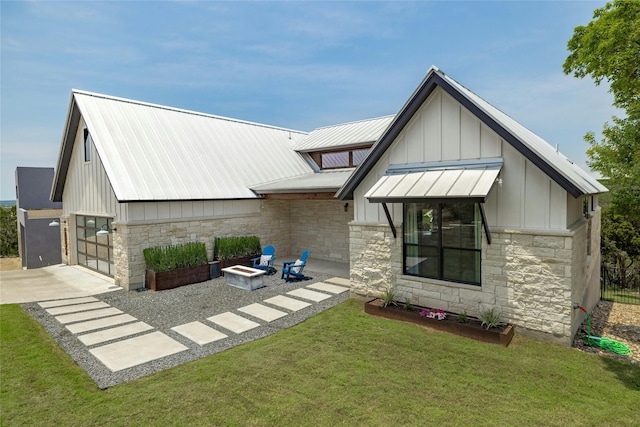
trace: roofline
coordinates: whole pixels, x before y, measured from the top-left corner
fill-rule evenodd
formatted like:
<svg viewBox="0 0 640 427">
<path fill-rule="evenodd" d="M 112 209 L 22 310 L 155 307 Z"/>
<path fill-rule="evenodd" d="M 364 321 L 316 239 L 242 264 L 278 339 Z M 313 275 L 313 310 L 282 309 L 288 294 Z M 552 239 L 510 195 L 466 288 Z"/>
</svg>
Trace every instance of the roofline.
<svg viewBox="0 0 640 427">
<path fill-rule="evenodd" d="M 325 129 L 333 128 L 360 123 L 373 121 L 388 118 L 395 116 L 394 114 L 390 114 L 388 115 L 358 120 L 342 123 L 320 127 L 313 129 L 313 131 L 315 131 Z"/>
<path fill-rule="evenodd" d="M 377 141 L 374 140 L 372 141 L 367 141 L 354 143 L 344 144 L 338 144 L 322 148 L 322 149 L 317 148 L 309 149 L 296 149 L 297 152 L 302 153 L 316 153 L 336 152 L 343 151 L 349 149 L 359 149 L 357 148 L 367 149 L 371 146 Z"/>
<path fill-rule="evenodd" d="M 118 97 L 97 93 L 75 89 L 72 89 L 72 95 L 77 94 L 126 103 L 148 107 L 188 114 L 227 121 L 232 122 L 277 130 L 292 132 L 302 135 L 307 135 L 309 132 L 302 131 L 281 127 L 260 123 L 248 121 L 222 116 L 199 112 L 192 110 L 182 109 L 159 104 L 150 103 L 126 98 Z"/>
<path fill-rule="evenodd" d="M 70 98 L 66 121 L 57 162 L 52 183 L 50 198 L 52 202 L 62 202 L 62 195 L 65 183 L 76 133 L 79 125 L 80 113 L 75 100 L 73 90 Z"/>
<path fill-rule="evenodd" d="M 495 132 L 575 198 L 585 195 L 577 186 L 549 164 L 514 135 L 506 129 L 475 103 L 444 79 L 444 73 L 436 67 L 431 67 L 427 75 L 402 108 L 387 130 L 380 138 L 364 161 L 336 194 L 339 199 L 353 198 L 353 192 L 382 156 L 422 105 L 436 88 L 440 87 Z"/>
</svg>

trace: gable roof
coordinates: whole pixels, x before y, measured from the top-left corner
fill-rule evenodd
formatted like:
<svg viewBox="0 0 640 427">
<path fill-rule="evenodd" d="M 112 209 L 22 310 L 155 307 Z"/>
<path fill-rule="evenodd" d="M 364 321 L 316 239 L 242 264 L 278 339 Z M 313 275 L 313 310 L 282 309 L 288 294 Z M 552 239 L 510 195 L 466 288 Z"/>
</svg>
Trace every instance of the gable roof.
<svg viewBox="0 0 640 427">
<path fill-rule="evenodd" d="M 370 145 L 377 141 L 395 116 L 392 115 L 376 118 L 323 127 L 315 129 L 302 139 L 295 147 L 296 151 L 303 152 L 321 151 L 339 148 L 348 148 L 366 145 Z"/>
<path fill-rule="evenodd" d="M 58 160 L 51 197 L 56 201 L 61 201 L 73 147 L 81 116 L 85 122 L 117 199 L 122 202 L 135 201 L 201 200 L 220 199 L 242 199 L 259 197 L 249 187 L 253 185 L 310 173 L 314 171 L 302 155 L 293 150 L 294 144 L 304 136 L 304 132 L 264 125 L 93 93 L 72 90 L 66 125 Z"/>
<path fill-rule="evenodd" d="M 353 198 L 353 192 L 393 142 L 413 116 L 436 88 L 440 87 L 477 117 L 503 139 L 544 172 L 570 194 L 575 198 L 588 194 L 595 194 L 608 191 L 598 181 L 553 148 L 550 144 L 451 78 L 434 66 L 429 71 L 421 83 L 408 100 L 366 157 L 335 196 L 341 199 Z"/>
</svg>

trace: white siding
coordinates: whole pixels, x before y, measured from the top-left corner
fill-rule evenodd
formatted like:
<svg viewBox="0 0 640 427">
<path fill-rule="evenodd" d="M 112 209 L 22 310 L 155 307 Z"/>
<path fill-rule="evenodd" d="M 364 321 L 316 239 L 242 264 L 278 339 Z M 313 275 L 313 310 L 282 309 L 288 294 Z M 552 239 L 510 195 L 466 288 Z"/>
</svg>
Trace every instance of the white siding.
<svg viewBox="0 0 640 427">
<path fill-rule="evenodd" d="M 386 152 L 354 192 L 355 220 L 373 223 L 387 223 L 381 204 L 369 203 L 363 196 L 386 171 L 389 165 L 452 160 L 466 160 L 501 157 L 505 160 L 501 176 L 503 182 L 502 186 L 495 185 L 485 205 L 489 225 L 496 227 L 510 227 L 524 229 L 542 229 L 561 230 L 567 228 L 567 204 L 581 206 L 556 183 L 508 143 L 445 92 L 438 88 L 415 114 Z M 395 223 L 402 223 L 402 204 L 388 205 Z M 577 210 L 579 214 L 570 213 L 569 223 L 580 217 L 581 210 Z"/>
<path fill-rule="evenodd" d="M 84 162 L 84 122 L 80 120 L 67 174 L 63 195 L 63 215 L 68 216 L 72 214 L 85 214 L 109 217 L 115 217 L 117 221 L 124 216 L 124 209 L 117 201 L 113 189 L 105 172 L 102 162 L 97 153 L 93 144 L 91 144 L 90 162 Z"/>
<path fill-rule="evenodd" d="M 205 201 L 150 202 L 128 203 L 129 216 L 125 221 L 130 223 L 135 222 L 161 221 L 194 219 L 203 219 L 224 217 L 241 215 L 258 214 L 261 212 L 261 205 L 263 202 L 259 200 L 250 200 L 232 201 L 228 200 L 214 201 Z"/>
</svg>

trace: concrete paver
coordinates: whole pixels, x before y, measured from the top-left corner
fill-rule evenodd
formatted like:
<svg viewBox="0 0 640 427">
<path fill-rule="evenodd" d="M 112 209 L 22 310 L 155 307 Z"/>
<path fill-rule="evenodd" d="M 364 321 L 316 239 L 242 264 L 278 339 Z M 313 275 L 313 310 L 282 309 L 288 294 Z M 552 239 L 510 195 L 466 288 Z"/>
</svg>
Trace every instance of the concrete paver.
<svg viewBox="0 0 640 427">
<path fill-rule="evenodd" d="M 264 300 L 264 302 L 284 308 L 293 311 L 297 311 L 307 307 L 311 306 L 311 304 L 306 302 L 280 295 Z"/>
<path fill-rule="evenodd" d="M 137 322 L 129 324 L 86 334 L 78 336 L 78 339 L 87 346 L 89 346 L 106 342 L 147 331 L 153 329 L 153 327 L 143 322 Z"/>
<path fill-rule="evenodd" d="M 99 301 L 101 302 L 95 302 L 80 304 L 72 305 L 68 305 L 46 309 L 48 313 L 53 315 L 66 314 L 102 308 L 110 307 L 109 304 Z"/>
<path fill-rule="evenodd" d="M 349 289 L 344 287 L 328 283 L 322 282 L 318 282 L 307 286 L 307 288 L 319 290 L 327 292 L 334 294 L 339 294 L 348 291 Z"/>
<path fill-rule="evenodd" d="M 163 333 L 156 331 L 148 334 L 109 344 L 88 350 L 93 355 L 109 369 L 113 372 L 139 365 L 154 360 L 187 350 L 187 347 Z"/>
<path fill-rule="evenodd" d="M 63 315 L 55 317 L 56 320 L 63 324 L 82 321 L 85 320 L 96 319 L 102 317 L 110 316 L 123 313 L 118 309 L 113 307 L 109 307 L 104 309 L 94 310 L 77 313 Z"/>
<path fill-rule="evenodd" d="M 121 314 L 119 315 L 106 317 L 94 320 L 83 322 L 70 324 L 65 326 L 70 332 L 76 334 L 93 330 L 105 328 L 139 320 L 128 314 Z"/>
<path fill-rule="evenodd" d="M 229 337 L 227 335 L 208 326 L 198 321 L 194 321 L 186 324 L 181 325 L 171 328 L 173 330 L 200 345 L 203 345 Z"/>
<path fill-rule="evenodd" d="M 242 312 L 268 322 L 278 319 L 287 315 L 287 313 L 279 310 L 268 307 L 258 303 L 254 303 L 237 309 Z"/>
<path fill-rule="evenodd" d="M 350 279 L 341 277 L 335 277 L 328 279 L 325 281 L 335 284 L 349 288 L 351 287 Z"/>
<path fill-rule="evenodd" d="M 295 296 L 303 299 L 310 300 L 315 302 L 319 302 L 331 297 L 331 295 L 325 294 L 302 288 L 298 288 L 286 293 L 289 295 Z"/>
<path fill-rule="evenodd" d="M 78 304 L 91 302 L 95 302 L 100 301 L 94 297 L 84 297 L 82 298 L 76 298 L 60 300 L 46 301 L 38 303 L 39 307 L 45 308 L 58 307 L 68 305 Z"/>
<path fill-rule="evenodd" d="M 221 314 L 207 318 L 207 320 L 217 324 L 222 327 L 238 334 L 245 332 L 261 325 L 257 323 L 235 314 L 230 312 L 226 312 Z"/>
</svg>

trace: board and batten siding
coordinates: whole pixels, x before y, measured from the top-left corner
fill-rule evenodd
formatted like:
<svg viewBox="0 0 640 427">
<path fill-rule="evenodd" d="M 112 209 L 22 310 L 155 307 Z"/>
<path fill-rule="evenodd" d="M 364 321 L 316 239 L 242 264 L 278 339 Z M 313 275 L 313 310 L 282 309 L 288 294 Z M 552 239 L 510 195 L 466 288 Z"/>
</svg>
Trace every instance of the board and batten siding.
<svg viewBox="0 0 640 427">
<path fill-rule="evenodd" d="M 416 113 L 354 192 L 355 220 L 360 222 L 377 223 L 387 223 L 384 212 L 380 203 L 370 203 L 363 195 L 383 176 L 390 165 L 458 160 L 468 160 L 499 157 L 504 159 L 504 165 L 501 173 L 502 185 L 495 184 L 485 204 L 488 224 L 492 227 L 507 228 L 565 230 L 575 219 L 575 214 L 566 212 L 569 206 L 581 205 L 580 201 L 574 199 L 554 181 L 442 89 L 437 88 Z M 389 208 L 395 223 L 402 223 L 402 204 L 390 204 Z"/>
<path fill-rule="evenodd" d="M 84 162 L 84 135 L 85 123 L 81 118 L 76 134 L 67 174 L 63 194 L 63 215 L 67 217 L 72 214 L 91 215 L 113 218 L 118 221 L 124 214 L 124 208 L 117 200 L 102 163 L 93 143 L 91 144 L 90 161 Z"/>
<path fill-rule="evenodd" d="M 208 218 L 216 218 L 232 216 L 253 215 L 260 214 L 262 205 L 261 200 L 206 200 L 202 201 L 183 201 L 161 202 L 143 202 L 127 203 L 127 214 L 126 223 L 197 219 Z"/>
</svg>

